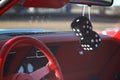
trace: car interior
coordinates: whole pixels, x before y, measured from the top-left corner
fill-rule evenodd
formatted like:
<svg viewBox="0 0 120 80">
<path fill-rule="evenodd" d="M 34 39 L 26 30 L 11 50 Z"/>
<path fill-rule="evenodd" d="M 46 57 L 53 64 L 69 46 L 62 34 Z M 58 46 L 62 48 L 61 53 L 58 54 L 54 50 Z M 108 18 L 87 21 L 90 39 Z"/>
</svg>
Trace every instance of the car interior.
<svg viewBox="0 0 120 80">
<path fill-rule="evenodd" d="M 0 41 L 0 80 L 120 80 L 120 57 L 119 59 L 120 53 L 120 31 L 118 31 L 113 37 L 112 33 L 111 35 L 104 35 L 100 33 L 95 32 L 92 28 L 93 26 L 91 21 L 90 20 L 90 16 L 87 17 L 83 16 L 79 16 L 73 20 L 70 27 L 71 27 L 72 31 L 60 32 L 32 32 L 32 31 L 28 33 L 27 32 L 17 33 L 4 33 L 4 35 L 1 34 Z M 90 6 L 98 5 L 99 6 L 111 6 L 113 2 L 113 0 L 1 0 L 0 3 L 0 14 L 1 16 L 14 5 L 19 4 L 23 6 L 24 7 L 29 7 L 56 8 L 60 8 L 69 3 L 74 4 L 84 4 Z"/>
</svg>

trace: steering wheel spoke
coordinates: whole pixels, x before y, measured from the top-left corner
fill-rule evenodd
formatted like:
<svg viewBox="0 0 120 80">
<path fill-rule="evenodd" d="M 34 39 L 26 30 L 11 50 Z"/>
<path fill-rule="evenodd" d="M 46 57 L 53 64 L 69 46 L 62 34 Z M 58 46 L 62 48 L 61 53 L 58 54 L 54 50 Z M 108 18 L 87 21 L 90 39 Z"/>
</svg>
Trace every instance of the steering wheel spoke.
<svg viewBox="0 0 120 80">
<path fill-rule="evenodd" d="M 47 66 L 45 66 L 31 73 L 30 74 L 34 80 L 39 80 L 45 76 L 49 73 L 50 73 L 50 71 Z"/>
</svg>

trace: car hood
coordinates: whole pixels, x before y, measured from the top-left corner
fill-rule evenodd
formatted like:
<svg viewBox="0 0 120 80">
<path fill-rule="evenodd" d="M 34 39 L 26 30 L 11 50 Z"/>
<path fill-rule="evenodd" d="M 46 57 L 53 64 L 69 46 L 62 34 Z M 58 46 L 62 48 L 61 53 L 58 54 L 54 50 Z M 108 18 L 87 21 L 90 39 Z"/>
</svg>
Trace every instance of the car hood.
<svg viewBox="0 0 120 80">
<path fill-rule="evenodd" d="M 43 29 L 0 29 L 0 34 L 4 34 L 9 33 L 7 34 L 12 33 L 32 33 L 45 32 Z"/>
</svg>

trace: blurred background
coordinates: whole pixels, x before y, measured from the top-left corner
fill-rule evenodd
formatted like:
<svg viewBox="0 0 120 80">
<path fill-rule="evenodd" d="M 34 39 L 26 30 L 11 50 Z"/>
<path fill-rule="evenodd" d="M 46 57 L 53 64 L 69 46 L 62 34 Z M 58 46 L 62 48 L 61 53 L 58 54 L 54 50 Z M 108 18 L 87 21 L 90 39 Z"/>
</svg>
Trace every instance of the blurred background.
<svg viewBox="0 0 120 80">
<path fill-rule="evenodd" d="M 83 5 L 77 4 L 68 4 L 61 8 L 57 9 L 45 8 L 23 8 L 22 6 L 18 5 L 17 5 L 13 7 L 3 15 L 0 18 L 0 29 L 43 29 L 47 31 L 71 31 L 71 22 L 76 18 L 83 15 Z M 113 6 L 109 7 L 99 6 L 91 6 L 90 9 L 91 16 L 91 20 L 94 30 L 95 30 L 99 32 L 104 30 L 107 29 L 119 28 L 120 26 L 120 0 L 114 0 L 114 2 Z M 86 5 L 85 17 L 86 16 L 88 16 L 88 9 Z"/>
</svg>

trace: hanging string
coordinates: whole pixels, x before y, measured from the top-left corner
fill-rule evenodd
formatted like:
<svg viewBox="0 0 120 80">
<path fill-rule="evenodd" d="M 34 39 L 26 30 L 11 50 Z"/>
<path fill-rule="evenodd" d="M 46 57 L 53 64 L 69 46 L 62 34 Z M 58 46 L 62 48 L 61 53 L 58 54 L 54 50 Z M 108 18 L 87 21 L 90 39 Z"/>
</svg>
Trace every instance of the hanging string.
<svg viewBox="0 0 120 80">
<path fill-rule="evenodd" d="M 89 21 L 91 18 L 91 14 L 90 9 L 91 9 L 88 5 L 88 15 Z"/>
<path fill-rule="evenodd" d="M 83 7 L 83 14 L 81 15 L 85 16 L 85 12 L 86 6 L 85 4 Z"/>
<path fill-rule="evenodd" d="M 91 19 L 91 15 L 90 6 L 86 7 L 88 8 L 88 18 Z M 86 5 L 83 6 L 83 11 L 82 16 L 85 16 Z"/>
</svg>

